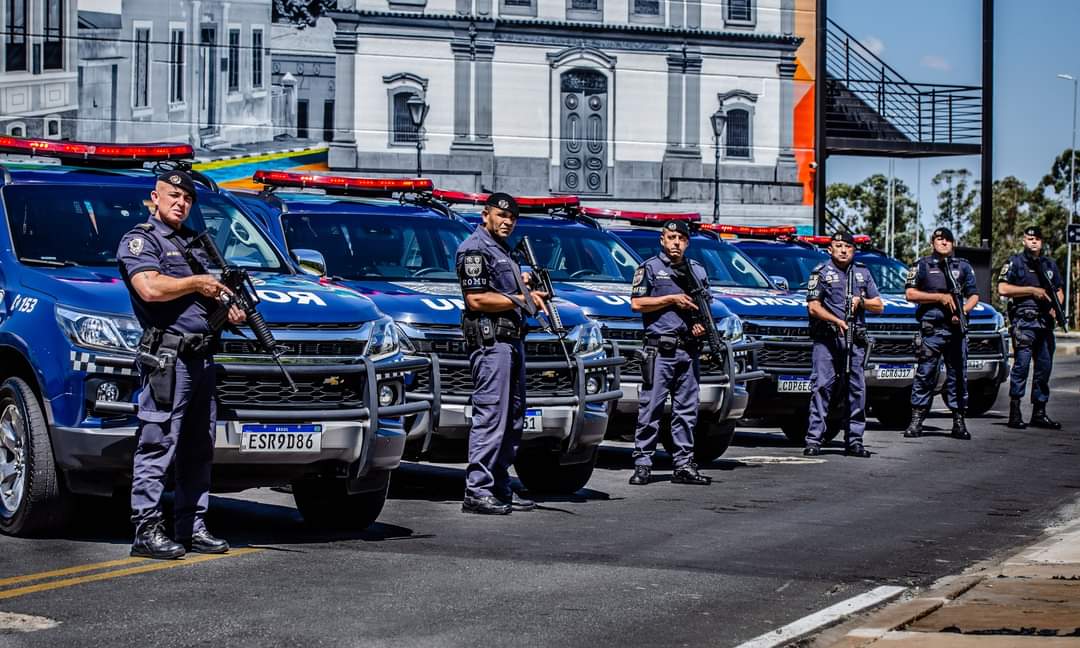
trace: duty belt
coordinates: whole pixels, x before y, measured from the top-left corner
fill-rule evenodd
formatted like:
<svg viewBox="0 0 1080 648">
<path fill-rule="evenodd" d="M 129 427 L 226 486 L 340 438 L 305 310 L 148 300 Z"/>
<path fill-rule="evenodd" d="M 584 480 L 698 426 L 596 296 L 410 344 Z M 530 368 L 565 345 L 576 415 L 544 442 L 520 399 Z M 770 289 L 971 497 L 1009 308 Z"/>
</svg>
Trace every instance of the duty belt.
<svg viewBox="0 0 1080 648">
<path fill-rule="evenodd" d="M 205 357 L 213 354 L 217 341 L 217 336 L 212 334 L 201 334 L 181 333 L 170 330 L 166 330 L 161 337 L 161 345 L 171 347 L 175 346 L 175 350 L 178 356 L 189 358 Z"/>
<path fill-rule="evenodd" d="M 645 346 L 657 347 L 668 346 L 687 350 L 694 342 L 682 336 L 676 335 L 647 335 L 645 339 Z"/>
</svg>

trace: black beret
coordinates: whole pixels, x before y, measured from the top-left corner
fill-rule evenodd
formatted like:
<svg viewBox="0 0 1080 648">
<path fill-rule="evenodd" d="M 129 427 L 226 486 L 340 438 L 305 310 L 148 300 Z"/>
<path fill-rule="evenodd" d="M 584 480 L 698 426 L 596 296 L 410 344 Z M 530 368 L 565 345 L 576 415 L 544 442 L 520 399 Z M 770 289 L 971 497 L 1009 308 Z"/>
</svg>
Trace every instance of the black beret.
<svg viewBox="0 0 1080 648">
<path fill-rule="evenodd" d="M 190 175 L 181 170 L 172 170 L 158 176 L 157 180 L 181 189 L 185 191 L 195 200 L 197 195 L 195 185 Z"/>
<path fill-rule="evenodd" d="M 948 228 L 940 227 L 935 229 L 931 237 L 931 240 L 939 238 L 942 238 L 950 242 L 956 242 L 952 232 Z"/>
<path fill-rule="evenodd" d="M 685 221 L 679 221 L 671 220 L 673 221 L 668 221 L 664 224 L 663 229 L 669 231 L 677 232 L 689 238 L 690 234 L 689 227 Z"/>
<path fill-rule="evenodd" d="M 847 243 L 851 245 L 855 245 L 854 236 L 849 232 L 837 232 L 832 235 L 831 240 L 834 241 L 839 241 Z"/>
<path fill-rule="evenodd" d="M 1032 236 L 1041 239 L 1043 238 L 1040 227 L 1036 226 L 1029 226 L 1024 230 L 1024 234 L 1028 236 Z"/>
<path fill-rule="evenodd" d="M 485 202 L 485 206 L 495 207 L 502 210 L 510 212 L 515 216 L 519 216 L 519 207 L 515 199 L 509 194 L 501 192 L 497 192 L 489 195 Z"/>
</svg>

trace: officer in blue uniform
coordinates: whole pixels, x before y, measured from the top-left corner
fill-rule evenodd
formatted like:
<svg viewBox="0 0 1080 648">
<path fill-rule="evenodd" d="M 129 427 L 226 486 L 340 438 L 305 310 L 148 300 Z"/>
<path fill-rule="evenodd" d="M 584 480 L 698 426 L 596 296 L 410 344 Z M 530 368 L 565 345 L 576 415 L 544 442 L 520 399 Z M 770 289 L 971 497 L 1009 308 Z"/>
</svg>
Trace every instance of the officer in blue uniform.
<svg viewBox="0 0 1080 648">
<path fill-rule="evenodd" d="M 864 265 L 853 260 L 855 249 L 851 233 L 835 233 L 829 246 L 830 260 L 816 267 L 809 276 L 806 300 L 811 323 L 813 369 L 811 376 L 813 390 L 804 455 L 815 456 L 819 454 L 830 408 L 836 398 L 842 396 L 840 405 L 844 418 L 846 454 L 867 459 L 871 455 L 862 442 L 865 428 L 865 388 L 864 365 L 868 344 L 865 323 L 865 312 L 881 313 L 884 305 L 872 276 Z M 852 348 L 846 348 L 846 332 L 852 326 Z M 850 308 L 846 310 L 849 283 L 852 279 Z"/>
<path fill-rule="evenodd" d="M 193 274 L 190 254 L 206 268 L 210 260 L 188 249 L 196 233 L 184 225 L 196 198 L 195 184 L 187 173 L 177 170 L 160 175 L 151 194 L 154 212 L 149 221 L 136 226 L 121 239 L 117 255 L 121 275 L 130 292 L 133 309 L 144 332 L 139 345 L 139 365 L 142 381 L 138 410 L 139 426 L 134 460 L 131 499 L 135 536 L 130 555 L 164 559 L 182 557 L 187 550 L 203 553 L 225 553 L 229 544 L 209 534 L 205 524 L 216 427 L 215 374 L 212 353 L 217 341 L 207 319 L 227 289 L 210 274 Z M 161 505 L 169 466 L 174 468 L 175 492 L 174 542 L 165 534 Z M 232 305 L 228 319 L 235 325 L 245 320 L 244 312 Z"/>
<path fill-rule="evenodd" d="M 1055 346 L 1054 328 L 1057 324 L 1047 288 L 1040 279 L 1039 270 L 1049 282 L 1049 288 L 1056 292 L 1060 304 L 1064 298 L 1060 273 L 1054 261 L 1043 254 L 1043 241 L 1040 228 L 1032 226 L 1023 231 L 1024 252 L 1010 256 L 1000 271 L 997 288 L 999 295 L 1008 300 L 1008 312 L 1014 349 L 1014 361 L 1010 376 L 1010 409 L 1008 427 L 1022 430 L 1028 426 L 1060 430 L 1062 424 L 1049 418 L 1046 413 L 1046 404 L 1050 396 L 1049 381 L 1052 369 Z M 1035 366 L 1032 384 L 1032 414 L 1030 423 L 1024 424 L 1019 401 L 1024 395 L 1031 361 L 1033 357 Z"/>
<path fill-rule="evenodd" d="M 944 272 L 949 272 L 960 290 L 963 301 L 962 307 L 965 314 L 970 312 L 979 302 L 974 271 L 967 261 L 953 256 L 955 238 L 949 229 L 943 227 L 935 230 L 932 235 L 933 254 L 919 259 L 908 271 L 905 295 L 907 300 L 918 305 L 916 315 L 920 328 L 916 335 L 917 368 L 911 393 L 912 419 L 903 436 L 911 438 L 921 436 L 923 423 L 928 413 L 943 360 L 946 372 L 944 399 L 953 416 L 952 436 L 966 440 L 971 438 L 964 420 L 964 414 L 967 404 L 967 385 L 966 372 L 967 340 L 960 332 L 955 300 L 949 290 Z"/>
<path fill-rule="evenodd" d="M 509 474 L 523 431 L 526 398 L 524 337 L 526 316 L 537 313 L 547 295 L 540 291 L 530 291 L 518 265 L 513 259 L 508 243 L 520 212 L 515 199 L 504 193 L 493 193 L 487 198 L 482 214 L 483 223 L 456 249 L 456 269 L 466 304 L 461 322 L 469 353 L 474 390 L 471 401 L 473 413 L 468 448 L 468 464 L 462 512 L 503 516 L 514 510 L 531 510 L 536 504 L 512 492 Z"/>
<path fill-rule="evenodd" d="M 684 274 L 692 271 L 706 288 L 708 281 L 704 268 L 696 262 L 685 258 L 690 232 L 685 221 L 669 221 L 662 227 L 660 239 L 661 253 L 648 259 L 637 268 L 633 280 L 631 308 L 643 315 L 645 331 L 644 356 L 634 452 L 635 470 L 629 484 L 644 485 L 651 481 L 652 458 L 658 439 L 660 422 L 668 395 L 672 396 L 671 413 L 671 436 L 675 450 L 673 456 L 674 471 L 671 479 L 673 483 L 708 485 L 712 479 L 700 473 L 692 460 L 694 443 L 693 436 L 699 409 L 699 356 L 704 327 L 694 314 L 698 307 L 687 293 L 688 281 Z"/>
</svg>

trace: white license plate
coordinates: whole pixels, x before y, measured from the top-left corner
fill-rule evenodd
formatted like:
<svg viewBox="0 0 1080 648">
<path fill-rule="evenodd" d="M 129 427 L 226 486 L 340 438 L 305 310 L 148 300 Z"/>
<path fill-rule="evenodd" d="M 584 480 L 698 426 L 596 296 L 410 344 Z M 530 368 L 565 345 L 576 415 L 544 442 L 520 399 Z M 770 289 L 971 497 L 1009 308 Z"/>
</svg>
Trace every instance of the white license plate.
<svg viewBox="0 0 1080 648">
<path fill-rule="evenodd" d="M 543 428 L 542 409 L 527 409 L 525 414 L 523 432 L 542 432 Z"/>
<path fill-rule="evenodd" d="M 977 370 L 981 370 L 985 368 L 986 364 L 986 360 L 972 360 L 968 359 L 966 363 L 967 370 L 971 370 L 973 369 Z"/>
<path fill-rule="evenodd" d="M 878 365 L 876 372 L 877 378 L 883 380 L 902 380 L 913 379 L 915 375 L 915 367 L 912 365 Z"/>
<path fill-rule="evenodd" d="M 241 427 L 240 453 L 317 453 L 321 451 L 322 425 L 270 424 L 246 424 Z"/>
<path fill-rule="evenodd" d="M 782 393 L 809 393 L 812 392 L 810 379 L 796 376 L 781 375 L 778 380 L 777 392 Z"/>
</svg>

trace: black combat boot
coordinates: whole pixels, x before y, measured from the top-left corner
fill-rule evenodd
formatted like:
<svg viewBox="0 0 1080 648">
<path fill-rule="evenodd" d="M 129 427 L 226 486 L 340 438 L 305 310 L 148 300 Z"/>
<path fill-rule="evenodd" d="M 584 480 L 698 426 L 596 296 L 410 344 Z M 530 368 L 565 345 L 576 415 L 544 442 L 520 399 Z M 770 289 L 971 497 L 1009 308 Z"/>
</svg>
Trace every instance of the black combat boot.
<svg viewBox="0 0 1080 648">
<path fill-rule="evenodd" d="M 904 433 L 904 437 L 909 438 L 917 438 L 922 436 L 922 426 L 927 414 L 927 410 L 922 408 L 913 408 L 911 420 L 908 427 Z"/>
<path fill-rule="evenodd" d="M 706 485 L 711 484 L 712 478 L 700 473 L 696 465 L 691 462 L 682 466 L 675 468 L 671 480 L 672 483 L 680 484 L 701 485 Z"/>
<path fill-rule="evenodd" d="M 953 411 L 953 426 L 951 432 L 952 436 L 958 439 L 965 440 L 970 440 L 971 436 L 966 427 L 963 413 L 959 411 Z"/>
<path fill-rule="evenodd" d="M 1060 423 L 1049 418 L 1046 413 L 1046 407 L 1045 403 L 1034 403 L 1033 406 L 1032 416 L 1029 425 L 1033 427 L 1058 430 L 1062 427 Z"/>
<path fill-rule="evenodd" d="M 193 533 L 191 538 L 182 540 L 182 542 L 188 550 L 196 553 L 211 554 L 220 554 L 227 553 L 229 549 L 228 541 L 214 537 L 207 530 L 203 529 Z"/>
<path fill-rule="evenodd" d="M 157 559 L 176 559 L 185 556 L 185 547 L 167 537 L 164 531 L 164 525 L 162 521 L 156 520 L 144 524 L 138 529 L 130 551 L 130 555 Z"/>
<path fill-rule="evenodd" d="M 465 495 L 462 505 L 462 513 L 486 515 L 506 515 L 511 513 L 512 507 L 510 503 L 505 503 L 493 496 L 475 497 Z"/>
<path fill-rule="evenodd" d="M 1026 429 L 1027 426 L 1023 420 L 1019 399 L 1011 399 L 1010 404 L 1009 417 L 1007 425 L 1008 428 L 1017 429 Z"/>
<path fill-rule="evenodd" d="M 634 485 L 646 485 L 650 483 L 651 479 L 651 468 L 648 466 L 640 465 L 635 467 L 633 475 L 629 478 L 629 484 Z"/>
</svg>

